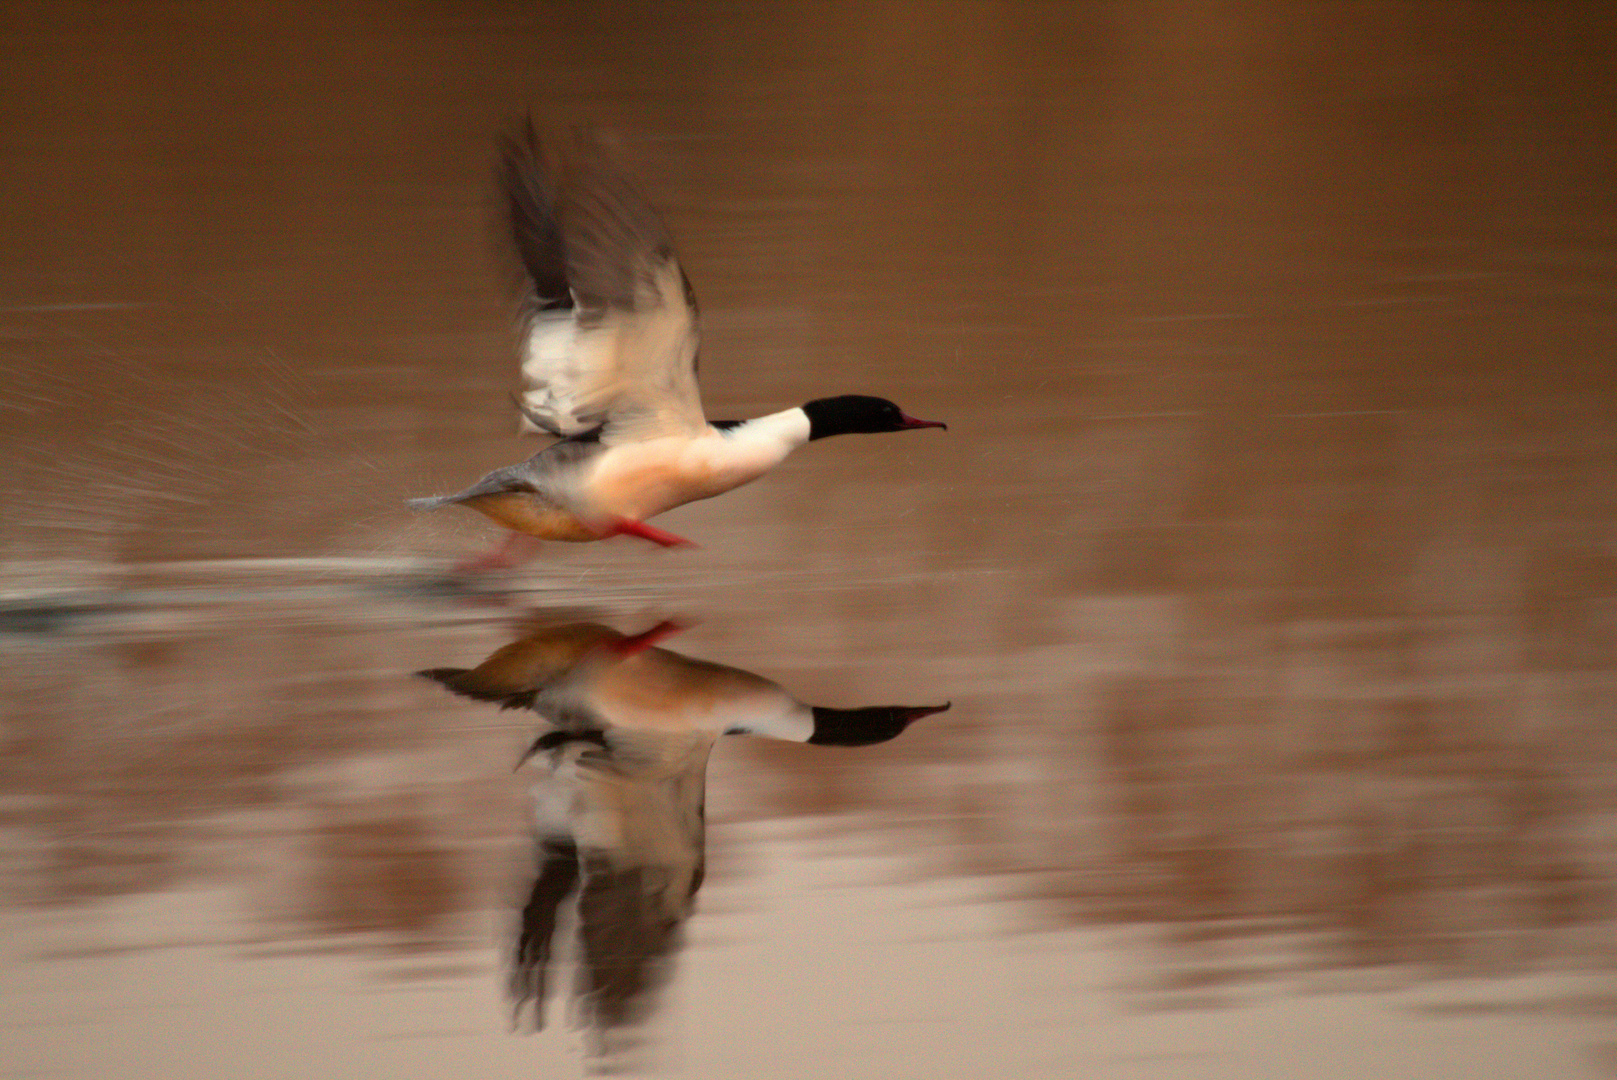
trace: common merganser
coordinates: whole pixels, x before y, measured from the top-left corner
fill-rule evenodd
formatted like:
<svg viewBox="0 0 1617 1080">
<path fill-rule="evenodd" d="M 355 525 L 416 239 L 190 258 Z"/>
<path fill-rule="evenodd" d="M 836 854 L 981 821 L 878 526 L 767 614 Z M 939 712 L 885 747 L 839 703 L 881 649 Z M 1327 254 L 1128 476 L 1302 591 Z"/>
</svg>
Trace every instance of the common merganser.
<svg viewBox="0 0 1617 1080">
<path fill-rule="evenodd" d="M 828 397 L 747 421 L 706 421 L 697 386 L 698 329 L 696 300 L 664 226 L 645 199 L 594 142 L 579 135 L 562 155 L 546 152 L 529 120 L 505 144 L 501 173 L 514 237 L 528 279 L 522 318 L 520 428 L 557 436 L 559 440 L 522 463 L 496 469 L 459 493 L 408 501 L 418 511 L 465 504 L 512 531 L 503 549 L 471 564 L 483 567 L 509 565 L 527 538 L 579 542 L 632 534 L 667 547 L 691 542 L 645 523 L 647 519 L 680 505 L 723 493 L 761 477 L 805 442 L 839 434 L 888 432 L 947 426 L 909 416 L 888 399 L 861 395 Z"/>
<path fill-rule="evenodd" d="M 581 959 L 577 991 L 584 1024 L 600 1033 L 641 1016 L 659 969 L 677 947 L 677 931 L 689 915 L 704 875 L 705 773 L 712 746 L 724 734 L 750 734 L 828 745 L 865 746 L 895 738 L 917 719 L 949 709 L 949 705 L 836 709 L 804 705 L 767 677 L 658 648 L 655 643 L 681 627 L 666 621 L 641 634 L 628 636 L 599 624 L 579 623 L 535 631 L 500 649 L 473 669 L 439 668 L 418 673 L 464 696 L 536 712 L 550 724 L 518 762 L 540 764 L 534 796 L 539 868 L 523 911 L 510 986 L 519 1014 L 529 1003 L 540 1026 L 547 971 L 560 910 L 576 891 Z"/>
</svg>

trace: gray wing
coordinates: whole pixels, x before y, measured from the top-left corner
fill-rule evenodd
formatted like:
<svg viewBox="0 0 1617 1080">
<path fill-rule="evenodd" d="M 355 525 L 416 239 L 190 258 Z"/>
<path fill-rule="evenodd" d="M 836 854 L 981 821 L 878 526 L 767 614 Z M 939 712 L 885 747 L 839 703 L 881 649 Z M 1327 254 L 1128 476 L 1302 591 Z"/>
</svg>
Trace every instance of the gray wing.
<svg viewBox="0 0 1617 1080">
<path fill-rule="evenodd" d="M 696 378 L 697 318 L 694 300 L 666 229 L 648 203 L 594 141 L 576 136 L 561 155 L 542 146 L 530 121 L 506 142 L 502 173 L 515 241 L 531 286 L 522 325 L 520 406 L 527 426 L 567 437 L 599 428 L 599 438 L 608 445 L 672 434 L 695 435 L 706 431 Z"/>
</svg>

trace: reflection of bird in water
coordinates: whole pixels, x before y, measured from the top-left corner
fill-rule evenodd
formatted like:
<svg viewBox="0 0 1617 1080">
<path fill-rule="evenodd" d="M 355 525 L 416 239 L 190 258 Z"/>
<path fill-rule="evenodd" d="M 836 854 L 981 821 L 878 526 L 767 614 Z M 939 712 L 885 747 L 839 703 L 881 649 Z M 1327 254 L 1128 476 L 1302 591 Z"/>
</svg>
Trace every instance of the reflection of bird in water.
<svg viewBox="0 0 1617 1080">
<path fill-rule="evenodd" d="M 768 678 L 655 647 L 656 641 L 679 628 L 668 622 L 631 637 L 597 624 L 579 623 L 540 631 L 499 649 L 475 669 L 433 669 L 419 673 L 465 696 L 538 712 L 550 725 L 531 745 L 521 761 L 538 763 L 542 775 L 534 787 L 540 866 L 523 913 L 511 982 L 518 1009 L 532 1001 L 537 1026 L 541 1018 L 546 976 L 560 913 L 569 897 L 577 892 L 580 1021 L 599 1033 L 637 1019 L 664 963 L 672 954 L 703 878 L 705 772 L 712 746 L 724 734 L 747 734 L 829 745 L 866 745 L 893 739 L 915 720 L 949 706 L 836 709 L 804 705 Z"/>
<path fill-rule="evenodd" d="M 520 464 L 499 468 L 456 495 L 411 500 L 417 510 L 462 503 L 512 530 L 505 546 L 468 567 L 508 566 L 532 540 L 589 541 L 626 533 L 669 546 L 689 542 L 646 524 L 647 519 L 679 505 L 719 494 L 759 478 L 806 441 L 844 433 L 875 433 L 944 425 L 907 416 L 889 400 L 855 395 L 827 398 L 750 421 L 706 421 L 697 386 L 697 315 L 694 299 L 665 228 L 645 200 L 590 141 L 576 139 L 562 156 L 545 153 L 530 124 L 507 143 L 502 172 L 515 238 L 529 280 L 521 363 L 524 387 L 518 402 L 526 428 L 562 439 Z"/>
</svg>

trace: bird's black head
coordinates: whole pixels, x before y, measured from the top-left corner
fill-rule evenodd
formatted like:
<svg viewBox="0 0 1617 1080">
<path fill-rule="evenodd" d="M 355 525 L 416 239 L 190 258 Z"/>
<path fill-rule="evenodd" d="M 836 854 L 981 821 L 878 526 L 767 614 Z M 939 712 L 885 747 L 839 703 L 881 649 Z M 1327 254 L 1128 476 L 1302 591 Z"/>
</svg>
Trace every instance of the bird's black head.
<svg viewBox="0 0 1617 1080">
<path fill-rule="evenodd" d="M 898 736 L 915 720 L 950 709 L 950 702 L 940 706 L 909 707 L 901 706 L 883 706 L 849 709 L 813 707 L 814 731 L 807 741 L 812 744 L 844 746 L 864 746 L 888 741 Z"/>
<path fill-rule="evenodd" d="M 883 398 L 861 395 L 843 395 L 811 401 L 802 406 L 810 421 L 810 440 L 834 435 L 854 433 L 878 433 L 928 427 L 947 428 L 945 423 L 921 420 L 907 415 L 893 402 Z"/>
</svg>

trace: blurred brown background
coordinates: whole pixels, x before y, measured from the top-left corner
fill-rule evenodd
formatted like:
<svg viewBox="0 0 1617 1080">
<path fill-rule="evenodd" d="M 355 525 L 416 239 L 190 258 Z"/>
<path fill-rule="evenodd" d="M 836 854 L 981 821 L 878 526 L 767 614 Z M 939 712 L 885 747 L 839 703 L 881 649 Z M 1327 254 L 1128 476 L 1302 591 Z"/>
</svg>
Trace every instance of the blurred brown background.
<svg viewBox="0 0 1617 1080">
<path fill-rule="evenodd" d="M 967 882 L 987 921 L 961 960 L 1006 1008 L 999 1035 L 968 1039 L 1009 1075 L 1058 1075 L 1084 1065 L 1180 1076 L 1181 1058 L 1149 1056 L 1084 1010 L 1172 1004 L 1226 1033 L 1161 1054 L 1226 1053 L 1258 1075 L 1364 1075 L 1280 1005 L 1322 973 L 1373 973 L 1384 997 L 1316 1002 L 1321 1025 L 1400 1051 L 1377 1075 L 1477 1075 L 1461 1047 L 1513 1075 L 1609 1075 L 1616 847 L 1617 409 L 1617 16 L 1610 4 L 1245 2 L 754 4 L 619 3 L 7 4 L 0 15 L 0 642 L 7 696 L 0 800 L 19 981 L 17 1075 L 91 1075 L 104 1068 L 57 1028 L 83 990 L 190 932 L 148 932 L 118 904 L 223 889 L 214 979 L 257 979 L 272 952 L 382 940 L 470 965 L 457 1057 L 501 1043 L 495 923 L 521 859 L 524 791 L 508 772 L 518 727 L 405 679 L 413 667 L 473 661 L 502 642 L 509 613 L 403 587 L 421 564 L 484 542 L 471 517 L 412 518 L 401 504 L 523 455 L 510 410 L 513 279 L 491 183 L 495 132 L 520 110 L 610 131 L 669 221 L 704 309 L 704 392 L 711 417 L 752 415 L 832 392 L 875 392 L 951 424 L 948 436 L 818 443 L 764 483 L 667 519 L 705 548 L 669 558 L 618 543 L 551 553 L 524 574 L 506 605 L 585 604 L 633 625 L 678 611 L 703 621 L 670 647 L 777 677 L 805 698 L 837 705 L 953 696 L 955 709 L 889 746 L 830 758 L 799 747 L 726 746 L 715 763 L 712 903 L 778 920 L 731 931 L 802 981 L 836 925 L 768 943 L 800 901 L 778 868 L 803 856 L 778 823 L 864 838 L 884 870 L 857 887 L 901 989 L 930 984 L 928 1003 L 835 1058 L 837 1075 L 909 1075 L 889 1057 L 938 1023 L 969 1026 L 972 980 L 934 974 L 871 913 L 940 881 Z M 733 1075 L 703 1056 L 706 1004 L 751 983 L 722 963 L 693 992 L 684 1067 Z M 1056 994 L 1026 972 L 1016 941 L 1052 933 Z M 846 1029 L 832 1005 L 798 1020 L 811 1047 Z M 159 1039 L 149 1067 L 220 1076 Z M 1095 970 L 1100 926 L 1119 952 L 1082 993 L 1060 972 Z M 1269 1023 L 1296 1031 L 1300 1062 L 1265 1057 Z M 172 978 L 195 983 L 196 955 L 168 948 Z M 399 975 L 458 986 L 447 963 Z"/>
</svg>

